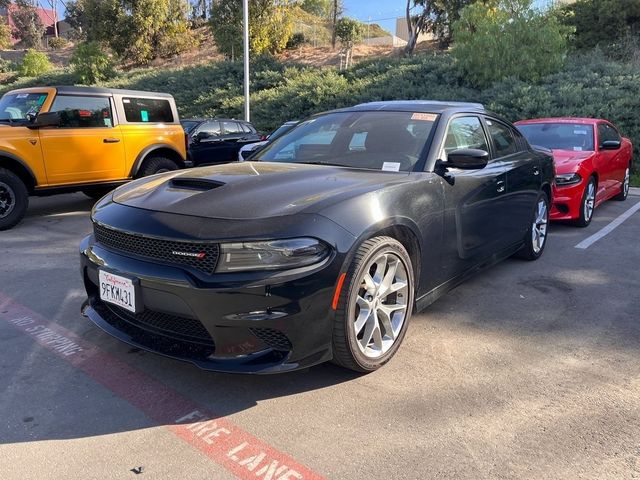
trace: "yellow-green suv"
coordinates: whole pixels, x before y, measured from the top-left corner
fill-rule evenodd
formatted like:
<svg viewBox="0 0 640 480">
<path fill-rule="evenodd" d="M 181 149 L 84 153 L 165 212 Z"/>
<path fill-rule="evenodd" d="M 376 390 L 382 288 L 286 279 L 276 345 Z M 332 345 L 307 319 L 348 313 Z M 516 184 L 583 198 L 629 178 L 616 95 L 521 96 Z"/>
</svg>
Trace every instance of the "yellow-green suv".
<svg viewBox="0 0 640 480">
<path fill-rule="evenodd" d="M 0 230 L 11 228 L 21 220 L 27 209 L 29 195 L 43 195 L 80 190 L 94 198 L 101 196 L 116 186 L 137 177 L 173 170 L 187 166 L 185 133 L 180 123 L 174 99 L 170 94 L 86 87 L 65 86 L 20 89 L 8 92 L 0 100 Z"/>
</svg>

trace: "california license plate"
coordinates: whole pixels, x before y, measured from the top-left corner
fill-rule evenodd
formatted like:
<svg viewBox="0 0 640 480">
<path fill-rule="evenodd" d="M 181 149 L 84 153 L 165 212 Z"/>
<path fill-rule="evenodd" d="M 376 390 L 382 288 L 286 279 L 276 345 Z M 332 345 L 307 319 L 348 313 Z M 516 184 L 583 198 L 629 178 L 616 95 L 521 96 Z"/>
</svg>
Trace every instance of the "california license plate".
<svg viewBox="0 0 640 480">
<path fill-rule="evenodd" d="M 99 269 L 100 299 L 106 302 L 116 305 L 132 312 L 136 314 L 136 290 L 135 285 L 132 279 L 128 278 L 105 271 Z"/>
</svg>

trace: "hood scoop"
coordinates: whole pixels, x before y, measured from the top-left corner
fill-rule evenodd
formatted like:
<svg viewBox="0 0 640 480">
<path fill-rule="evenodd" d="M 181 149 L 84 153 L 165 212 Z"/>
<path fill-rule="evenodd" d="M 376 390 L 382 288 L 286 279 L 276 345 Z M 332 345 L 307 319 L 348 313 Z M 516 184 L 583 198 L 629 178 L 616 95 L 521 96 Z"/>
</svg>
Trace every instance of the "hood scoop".
<svg viewBox="0 0 640 480">
<path fill-rule="evenodd" d="M 210 179 L 202 178 L 176 177 L 169 180 L 169 187 L 186 190 L 204 191 L 208 191 L 225 185 L 226 183 Z"/>
</svg>

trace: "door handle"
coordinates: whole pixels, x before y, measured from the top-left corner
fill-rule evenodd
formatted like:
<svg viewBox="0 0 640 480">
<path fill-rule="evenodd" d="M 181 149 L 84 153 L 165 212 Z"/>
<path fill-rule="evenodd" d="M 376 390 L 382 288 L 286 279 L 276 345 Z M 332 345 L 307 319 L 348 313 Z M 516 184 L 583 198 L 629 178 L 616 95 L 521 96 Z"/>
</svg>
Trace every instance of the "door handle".
<svg viewBox="0 0 640 480">
<path fill-rule="evenodd" d="M 498 193 L 503 193 L 505 190 L 505 182 L 503 181 L 498 181 L 497 184 L 497 189 L 496 189 Z"/>
<path fill-rule="evenodd" d="M 110 143 L 119 143 L 120 141 L 120 139 L 118 138 L 104 138 L 102 142 L 107 144 Z"/>
</svg>

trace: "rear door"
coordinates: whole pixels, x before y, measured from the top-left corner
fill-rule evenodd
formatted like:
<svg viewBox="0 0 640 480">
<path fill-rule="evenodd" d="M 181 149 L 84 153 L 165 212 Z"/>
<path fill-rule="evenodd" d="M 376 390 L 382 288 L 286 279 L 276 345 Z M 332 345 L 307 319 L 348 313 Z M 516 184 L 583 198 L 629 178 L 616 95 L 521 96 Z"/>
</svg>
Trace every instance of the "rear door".
<svg viewBox="0 0 640 480">
<path fill-rule="evenodd" d="M 490 137 L 494 161 L 499 162 L 506 169 L 506 180 L 507 194 L 503 199 L 502 225 L 500 226 L 505 246 L 521 242 L 527 231 L 538 193 L 541 187 L 541 180 L 539 163 L 537 157 L 526 147 L 526 143 L 519 132 L 507 124 L 495 118 L 484 117 Z"/>
<path fill-rule="evenodd" d="M 122 131 L 114 119 L 112 98 L 107 96 L 67 95 L 56 95 L 49 112 L 59 112 L 61 120 L 60 128 L 43 128 L 39 130 L 44 160 L 50 185 L 56 185 L 97 182 L 115 180 L 126 178 L 125 167 L 125 155 Z"/>
</svg>

